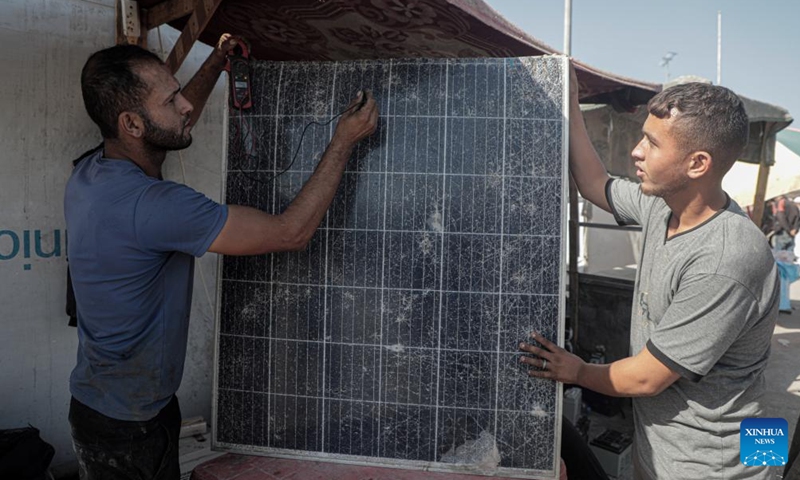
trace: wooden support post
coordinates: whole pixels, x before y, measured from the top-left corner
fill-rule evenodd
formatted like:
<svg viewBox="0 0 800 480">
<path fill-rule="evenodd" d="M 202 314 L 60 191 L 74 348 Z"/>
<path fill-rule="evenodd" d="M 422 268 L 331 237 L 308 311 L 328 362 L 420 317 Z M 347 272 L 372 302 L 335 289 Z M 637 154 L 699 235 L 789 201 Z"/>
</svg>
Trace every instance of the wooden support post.
<svg viewBox="0 0 800 480">
<path fill-rule="evenodd" d="M 760 229 L 763 221 L 764 205 L 770 169 L 767 156 L 768 144 L 770 137 L 769 133 L 773 124 L 765 121 L 762 137 L 759 167 L 755 194 L 753 206 L 753 213 L 752 220 Z"/>
<path fill-rule="evenodd" d="M 195 4 L 195 8 L 181 34 L 165 62 L 170 71 L 175 74 L 185 59 L 194 43 L 205 28 L 222 0 L 197 0 Z"/>
<path fill-rule="evenodd" d="M 579 244 L 579 230 L 578 193 L 576 185 L 570 174 L 569 176 L 569 219 L 568 224 L 569 246 L 568 252 L 569 260 L 569 309 L 573 333 L 573 338 L 572 343 L 576 348 L 578 344 L 579 279 L 578 268 Z"/>
<path fill-rule="evenodd" d="M 159 26 L 184 17 L 191 14 L 195 8 L 195 0 L 167 0 L 152 7 L 142 12 L 142 22 L 144 27 L 148 30 L 156 28 Z"/>
<path fill-rule="evenodd" d="M 115 7 L 115 41 L 116 45 L 120 45 L 127 44 L 127 39 L 124 33 L 124 29 L 122 26 L 122 9 L 121 2 L 117 0 Z"/>
</svg>

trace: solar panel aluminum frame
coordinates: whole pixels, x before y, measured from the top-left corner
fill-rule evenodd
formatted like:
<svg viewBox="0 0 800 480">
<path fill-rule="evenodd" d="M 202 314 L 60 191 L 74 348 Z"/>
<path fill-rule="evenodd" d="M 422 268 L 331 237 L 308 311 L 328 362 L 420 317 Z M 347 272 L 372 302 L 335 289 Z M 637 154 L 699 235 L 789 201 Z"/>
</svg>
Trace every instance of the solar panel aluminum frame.
<svg viewBox="0 0 800 480">
<path fill-rule="evenodd" d="M 220 379 L 220 331 L 222 310 L 223 270 L 224 259 L 221 255 L 218 260 L 218 281 L 217 285 L 214 358 L 212 416 L 213 427 L 212 436 L 212 447 L 216 450 L 224 450 L 236 453 L 349 464 L 388 467 L 441 472 L 499 476 L 517 478 L 538 478 L 545 479 L 558 478 L 559 462 L 557 454 L 552 460 L 552 469 L 540 470 L 499 467 L 490 471 L 481 471 L 472 466 L 429 461 L 408 460 L 383 457 L 361 456 L 244 445 L 220 441 L 218 423 L 220 419 L 218 410 Z M 566 250 L 568 181 L 569 107 L 569 78 L 568 57 L 556 56 L 561 63 L 561 74 L 562 90 L 561 157 L 559 256 L 561 260 L 558 270 L 558 288 L 561 293 L 558 297 L 558 323 L 557 327 L 558 343 L 563 346 L 564 330 L 566 272 L 565 268 Z M 222 165 L 223 176 L 222 183 L 222 198 L 226 198 L 228 186 L 228 177 L 229 129 L 231 117 L 228 107 L 229 103 L 226 98 L 226 111 L 224 117 L 224 141 Z M 556 387 L 555 409 L 554 414 L 555 448 L 554 452 L 560 452 L 562 399 L 562 386 L 559 382 Z"/>
</svg>

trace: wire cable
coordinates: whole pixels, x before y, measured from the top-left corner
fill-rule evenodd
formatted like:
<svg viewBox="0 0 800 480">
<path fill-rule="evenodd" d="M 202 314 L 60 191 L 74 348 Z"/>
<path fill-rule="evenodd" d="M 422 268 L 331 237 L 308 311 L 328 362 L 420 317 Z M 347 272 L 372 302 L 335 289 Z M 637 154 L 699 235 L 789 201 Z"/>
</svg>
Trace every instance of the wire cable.
<svg viewBox="0 0 800 480">
<path fill-rule="evenodd" d="M 309 127 L 314 126 L 321 126 L 323 127 L 328 125 L 338 118 L 352 110 L 360 108 L 364 102 L 360 102 L 335 115 L 326 121 L 322 122 L 312 121 L 306 124 L 302 131 L 301 135 L 294 153 L 288 166 L 278 173 L 266 180 L 260 180 L 251 176 L 245 171 L 241 169 L 231 170 L 235 172 L 240 173 L 250 180 L 255 182 L 267 184 L 273 181 L 288 171 L 292 167 L 296 160 L 302 146 L 302 142 Z M 239 117 L 242 122 L 241 110 L 239 110 L 240 115 Z M 253 134 L 248 130 L 248 135 Z M 366 93 L 362 91 L 362 95 L 366 95 Z"/>
</svg>

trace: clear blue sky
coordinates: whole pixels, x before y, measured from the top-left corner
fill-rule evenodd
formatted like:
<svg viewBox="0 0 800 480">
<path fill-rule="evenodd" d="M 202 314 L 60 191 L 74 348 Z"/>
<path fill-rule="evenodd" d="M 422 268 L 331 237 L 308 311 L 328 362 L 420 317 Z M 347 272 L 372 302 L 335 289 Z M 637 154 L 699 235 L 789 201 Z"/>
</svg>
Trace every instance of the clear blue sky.
<svg viewBox="0 0 800 480">
<path fill-rule="evenodd" d="M 667 72 L 659 64 L 662 56 L 669 51 L 678 52 L 670 65 L 670 77 L 689 74 L 698 75 L 716 82 L 717 35 L 717 11 L 722 11 L 722 84 L 745 96 L 784 107 L 795 117 L 794 127 L 800 126 L 800 0 L 572 0 L 572 55 L 582 61 L 603 70 L 642 80 L 663 83 Z M 563 49 L 564 0 L 485 0 L 496 10 L 527 33 L 559 51 Z"/>
</svg>

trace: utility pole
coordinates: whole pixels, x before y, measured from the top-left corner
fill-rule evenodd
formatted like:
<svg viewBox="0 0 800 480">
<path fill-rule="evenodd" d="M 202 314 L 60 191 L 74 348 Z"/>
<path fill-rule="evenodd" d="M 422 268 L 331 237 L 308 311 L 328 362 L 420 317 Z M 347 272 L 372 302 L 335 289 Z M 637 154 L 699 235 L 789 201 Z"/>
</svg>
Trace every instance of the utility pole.
<svg viewBox="0 0 800 480">
<path fill-rule="evenodd" d="M 571 56 L 571 37 L 572 9 L 572 0 L 565 0 L 564 15 L 564 52 L 567 56 Z"/>
<path fill-rule="evenodd" d="M 722 48 L 722 16 L 721 11 L 718 11 L 717 32 L 717 77 L 716 84 L 721 86 L 721 70 Z"/>
<path fill-rule="evenodd" d="M 671 61 L 678 53 L 670 51 L 665 54 L 662 58 L 659 66 L 666 68 L 666 82 L 668 82 L 670 78 L 669 65 Z"/>
</svg>

